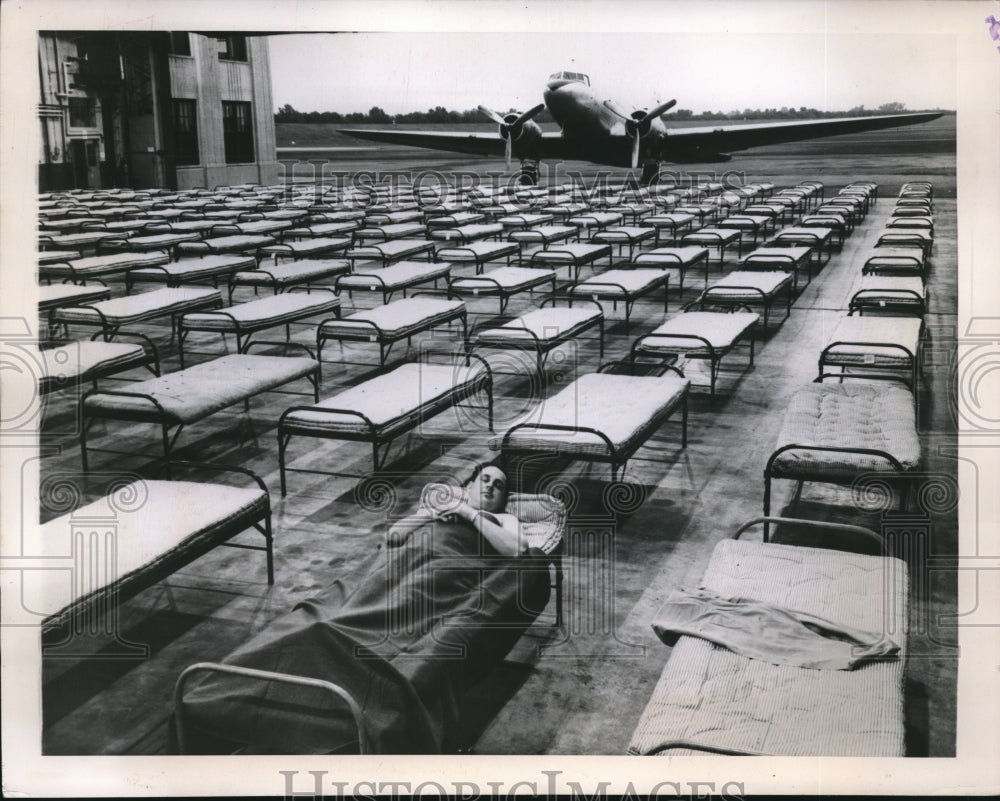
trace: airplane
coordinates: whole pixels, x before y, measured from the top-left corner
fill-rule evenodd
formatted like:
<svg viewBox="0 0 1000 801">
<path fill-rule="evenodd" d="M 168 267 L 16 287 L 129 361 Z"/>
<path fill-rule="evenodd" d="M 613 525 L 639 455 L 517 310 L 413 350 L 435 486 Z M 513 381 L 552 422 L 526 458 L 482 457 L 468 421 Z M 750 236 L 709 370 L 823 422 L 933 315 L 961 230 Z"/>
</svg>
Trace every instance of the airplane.
<svg viewBox="0 0 1000 801">
<path fill-rule="evenodd" d="M 641 183 L 648 184 L 656 182 L 661 163 L 690 164 L 729 162 L 732 152 L 753 147 L 923 123 L 938 118 L 942 113 L 916 113 L 668 129 L 660 117 L 677 103 L 673 99 L 654 108 L 627 113 L 611 100 L 600 102 L 591 91 L 589 75 L 578 72 L 560 71 L 550 75 L 543 94 L 544 102 L 520 114 L 512 112 L 502 116 L 481 105 L 478 110 L 498 125 L 497 133 L 339 129 L 341 133 L 363 139 L 485 156 L 504 156 L 509 170 L 512 156 L 521 159 L 520 183 L 537 184 L 539 159 L 578 160 L 618 167 L 643 167 Z M 546 106 L 559 125 L 559 132 L 545 132 L 533 120 Z"/>
</svg>

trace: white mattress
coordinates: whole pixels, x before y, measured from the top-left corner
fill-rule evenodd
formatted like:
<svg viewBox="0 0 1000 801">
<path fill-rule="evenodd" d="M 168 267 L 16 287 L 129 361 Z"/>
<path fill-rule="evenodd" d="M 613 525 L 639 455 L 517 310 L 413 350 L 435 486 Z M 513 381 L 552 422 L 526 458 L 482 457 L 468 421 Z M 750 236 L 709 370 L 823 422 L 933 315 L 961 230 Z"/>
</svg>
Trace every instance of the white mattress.
<svg viewBox="0 0 1000 801">
<path fill-rule="evenodd" d="M 21 601 L 26 608 L 41 615 L 52 615 L 64 609 L 72 602 L 98 588 L 126 578 L 148 566 L 197 534 L 222 525 L 260 500 L 263 492 L 258 488 L 248 489 L 192 482 L 143 480 L 120 488 L 110 496 L 86 505 L 73 512 L 26 531 L 27 545 L 37 557 L 55 559 L 65 565 L 71 557 L 76 564 L 99 566 L 100 573 L 108 570 L 108 575 L 84 576 L 71 569 L 60 569 L 27 571 Z M 103 529 L 113 536 L 113 548 L 105 537 L 77 537 L 73 519 L 108 521 Z M 96 585 L 85 586 L 94 580 Z M 78 583 L 83 583 L 82 593 Z"/>
<path fill-rule="evenodd" d="M 622 290 L 631 295 L 639 295 L 663 285 L 666 279 L 665 273 L 659 269 L 612 269 L 599 274 L 571 287 L 569 291 L 573 295 L 609 297 L 615 296 L 619 297 L 623 296 Z"/>
<path fill-rule="evenodd" d="M 849 379 L 842 384 L 818 383 L 804 385 L 790 399 L 774 450 L 790 445 L 869 449 L 885 452 L 892 456 L 908 471 L 920 464 L 921 450 L 916 428 L 913 394 L 898 382 Z M 850 479 L 861 473 L 893 470 L 887 459 L 871 455 L 803 450 L 786 451 L 774 463 L 775 471 L 787 474 L 826 474 L 831 481 Z"/>
<path fill-rule="evenodd" d="M 910 366 L 918 352 L 921 327 L 921 320 L 912 318 L 869 316 L 844 316 L 827 340 L 827 346 L 837 342 L 858 342 L 871 344 L 859 345 L 841 344 L 826 351 L 826 360 L 839 364 L 846 363 L 868 366 Z M 884 347 L 883 345 L 899 345 L 911 355 L 906 355 L 898 347 Z"/>
<path fill-rule="evenodd" d="M 659 750 L 664 743 L 678 740 L 754 753 L 796 756 L 904 756 L 904 699 L 903 690 L 908 612 L 908 570 L 902 560 L 806 547 L 724 539 L 717 544 L 700 586 L 724 597 L 747 598 L 817 615 L 855 628 L 886 633 L 902 648 L 898 660 L 869 662 L 854 670 L 820 670 L 772 664 L 733 653 L 699 638 L 683 635 L 674 647 L 634 733 L 628 750 L 629 754 L 706 754 L 697 750 Z"/>
<path fill-rule="evenodd" d="M 38 352 L 44 367 L 44 372 L 39 378 L 45 380 L 77 379 L 96 369 L 100 369 L 102 373 L 110 374 L 145 359 L 146 353 L 142 345 L 132 343 L 98 341 L 74 341 L 55 348 L 42 349 Z"/>
<path fill-rule="evenodd" d="M 319 291 L 315 294 L 300 292 L 289 292 L 231 306 L 216 312 L 198 312 L 186 314 L 183 319 L 183 327 L 217 331 L 237 331 L 237 324 L 244 329 L 260 329 L 302 319 L 325 312 L 331 312 L 340 307 L 340 298 L 327 291 Z"/>
<path fill-rule="evenodd" d="M 864 296 L 868 301 L 877 303 L 880 299 L 885 300 L 889 306 L 894 302 L 913 303 L 917 299 L 926 299 L 926 294 L 923 282 L 918 276 L 900 276 L 869 274 L 863 276 L 854 293 L 865 292 Z"/>
<path fill-rule="evenodd" d="M 437 258 L 455 261 L 469 261 L 471 257 L 477 260 L 487 260 L 518 252 L 518 246 L 508 242 L 482 241 L 477 241 L 464 244 L 460 246 L 444 247 L 437 250 Z"/>
<path fill-rule="evenodd" d="M 451 317 L 465 308 L 463 301 L 419 297 L 402 299 L 371 309 L 361 311 L 339 320 L 326 322 L 322 327 L 322 334 L 331 337 L 339 335 L 356 336 L 375 336 L 375 330 L 371 324 L 377 327 L 383 336 L 394 338 L 405 336 L 410 332 L 423 331 Z"/>
<path fill-rule="evenodd" d="M 170 261 L 167 253 L 153 253 L 120 253 L 74 259 L 69 262 L 69 266 L 62 264 L 54 264 L 41 266 L 39 270 L 41 275 L 56 277 L 67 277 L 72 275 L 83 276 L 95 276 L 123 272 L 135 267 L 165 264 Z"/>
<path fill-rule="evenodd" d="M 655 228 L 650 227 L 628 226 L 622 226 L 593 233 L 592 241 L 605 242 L 623 242 L 640 241 L 655 235 Z"/>
<path fill-rule="evenodd" d="M 485 344 L 500 342 L 534 342 L 536 338 L 545 344 L 565 339 L 578 329 L 587 327 L 604 316 L 599 309 L 574 307 L 551 307 L 543 309 L 530 311 L 498 327 L 477 331 L 475 342 Z"/>
<path fill-rule="evenodd" d="M 266 245 L 260 249 L 265 253 L 271 253 L 279 255 L 291 253 L 297 255 L 309 255 L 318 254 L 338 249 L 346 249 L 352 241 L 348 238 L 340 237 L 332 237 L 326 238 L 318 237 L 302 241 L 288 241 L 278 244 Z"/>
<path fill-rule="evenodd" d="M 433 229 L 429 233 L 432 239 L 448 241 L 453 239 L 460 240 L 474 240 L 499 235 L 503 230 L 503 226 L 499 224 L 469 224 L 461 226 Z"/>
<path fill-rule="evenodd" d="M 346 272 L 350 269 L 350 263 L 344 259 L 321 260 L 305 259 L 293 262 L 267 266 L 261 269 L 238 272 L 233 279 L 233 284 L 269 286 L 273 284 L 279 285 L 305 282 L 309 280 L 330 277 Z"/>
<path fill-rule="evenodd" d="M 449 288 L 453 290 L 474 295 L 495 293 L 499 291 L 511 293 L 550 281 L 555 278 L 555 271 L 537 268 L 527 268 L 503 266 L 493 269 L 481 276 L 462 277 L 452 282 Z"/>
<path fill-rule="evenodd" d="M 130 384 L 127 391 L 153 396 L 163 408 L 167 416 L 178 422 L 193 422 L 260 392 L 268 390 L 315 372 L 318 363 L 314 359 L 302 357 L 287 357 L 241 354 L 231 354 L 154 378 Z M 149 402 L 138 398 L 97 393 L 88 397 L 84 403 L 85 410 L 103 410 L 127 414 L 155 415 L 155 408 Z"/>
<path fill-rule="evenodd" d="M 428 249 L 433 244 L 428 241 L 421 239 L 395 239 L 386 241 L 354 247 L 348 251 L 347 256 L 355 258 L 390 258 L 396 256 L 410 255 Z"/>
<path fill-rule="evenodd" d="M 110 325 L 120 325 L 177 313 L 190 309 L 221 302 L 221 294 L 217 289 L 182 287 L 168 287 L 148 292 L 140 293 L 97 302 L 85 307 L 62 308 L 56 311 L 53 317 L 60 322 L 71 323 L 102 324 L 101 313 Z"/>
<path fill-rule="evenodd" d="M 553 246 L 551 250 L 536 251 L 531 257 L 532 261 L 553 262 L 562 264 L 577 261 L 591 261 L 611 253 L 611 245 L 580 243 L 561 243 Z"/>
<path fill-rule="evenodd" d="M 745 299 L 751 301 L 760 301 L 760 295 L 753 292 L 747 292 L 742 288 L 751 287 L 761 290 L 766 296 L 772 296 L 785 286 L 791 282 L 791 274 L 783 271 L 760 271 L 752 270 L 744 271 L 736 270 L 715 282 L 708 290 L 712 296 L 723 296 L 729 299 Z"/>
<path fill-rule="evenodd" d="M 523 422 L 551 424 L 593 428 L 605 434 L 618 450 L 627 450 L 651 419 L 678 403 L 689 388 L 690 381 L 674 376 L 655 377 L 615 375 L 603 373 L 590 373 L 582 376 L 556 395 L 540 404 Z M 550 431 L 522 428 L 513 434 L 508 443 L 515 447 L 557 453 L 607 454 L 607 446 L 601 438 L 589 432 Z"/>
<path fill-rule="evenodd" d="M 182 252 L 212 252 L 249 250 L 274 243 L 273 238 L 268 236 L 246 235 L 234 235 L 230 236 L 216 237 L 193 242 L 181 242 L 177 247 Z"/>
<path fill-rule="evenodd" d="M 446 263 L 435 263 L 423 261 L 402 261 L 386 267 L 378 269 L 360 269 L 340 277 L 337 288 L 347 290 L 390 291 L 443 277 L 450 275 L 451 265 Z"/>
<path fill-rule="evenodd" d="M 89 301 L 100 300 L 109 296 L 110 291 L 107 287 L 99 285 L 93 286 L 82 286 L 71 284 L 56 284 L 38 286 L 39 298 L 38 302 L 39 308 L 45 310 L 61 305 L 72 304 Z"/>
<path fill-rule="evenodd" d="M 348 409 L 360 412 L 379 428 L 406 420 L 424 408 L 452 395 L 458 390 L 483 379 L 485 375 L 485 368 L 480 362 L 473 362 L 470 366 L 434 365 L 419 363 L 407 363 L 389 372 L 365 381 L 315 405 L 315 409 Z M 351 415 L 295 411 L 284 418 L 285 422 L 298 428 L 306 427 L 321 431 L 332 431 L 350 433 L 367 432 L 370 428 L 359 418 Z"/>
<path fill-rule="evenodd" d="M 648 263 L 676 267 L 688 267 L 708 256 L 708 248 L 696 246 L 683 246 L 681 247 L 673 247 L 657 248 L 638 255 L 635 260 L 634 264 L 643 264 Z"/>
<path fill-rule="evenodd" d="M 812 251 L 811 247 L 794 246 L 790 247 L 762 247 L 755 250 L 742 259 L 741 264 L 757 262 L 779 264 L 788 264 L 790 260 L 797 263 L 801 263 L 810 257 Z"/>
<path fill-rule="evenodd" d="M 709 342 L 718 355 L 730 349 L 760 319 L 757 314 L 749 312 L 736 312 L 732 313 L 697 311 L 691 311 L 676 315 L 639 340 L 638 351 L 642 353 L 659 352 L 669 353 L 708 354 L 708 350 L 703 343 L 697 340 L 681 339 L 667 339 L 667 335 L 692 335 L 701 337 Z"/>
<path fill-rule="evenodd" d="M 223 274 L 228 271 L 254 267 L 256 261 L 253 256 L 210 254 L 200 258 L 188 258 L 179 260 L 175 262 L 165 262 L 159 269 L 139 269 L 130 271 L 130 277 L 134 280 L 167 280 L 167 278 L 193 278 Z"/>
</svg>

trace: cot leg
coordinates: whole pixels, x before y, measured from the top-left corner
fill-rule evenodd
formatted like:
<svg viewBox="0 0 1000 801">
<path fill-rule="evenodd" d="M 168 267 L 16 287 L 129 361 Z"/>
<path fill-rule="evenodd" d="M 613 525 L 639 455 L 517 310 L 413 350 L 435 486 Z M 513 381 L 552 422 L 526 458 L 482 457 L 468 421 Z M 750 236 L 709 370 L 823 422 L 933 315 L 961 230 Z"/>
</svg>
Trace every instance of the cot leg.
<svg viewBox="0 0 1000 801">
<path fill-rule="evenodd" d="M 86 421 L 81 427 L 80 440 L 82 469 L 85 474 L 89 471 L 88 457 L 87 452 L 86 437 L 91 421 Z M 81 415 L 80 419 L 82 420 L 82 400 L 81 403 Z"/>
<path fill-rule="evenodd" d="M 555 564 L 555 578 L 556 600 L 556 626 L 561 628 L 563 624 L 563 595 L 564 573 L 562 565 L 562 558 L 561 554 Z"/>
<path fill-rule="evenodd" d="M 266 543 L 267 577 L 269 586 L 274 584 L 274 570 L 273 547 L 273 536 L 270 511 L 268 511 L 265 520 L 264 534 Z"/>
<path fill-rule="evenodd" d="M 686 448 L 687 446 L 688 410 L 688 398 L 686 393 L 682 402 L 682 447 Z"/>
<path fill-rule="evenodd" d="M 770 516 L 771 498 L 771 477 L 769 473 L 765 473 L 765 483 L 763 507 L 764 518 Z M 763 527 L 763 540 L 765 543 L 769 541 L 769 523 L 765 521 Z"/>
<path fill-rule="evenodd" d="M 290 436 L 282 433 L 279 429 L 278 440 L 279 474 L 280 478 L 280 490 L 282 498 L 286 496 L 286 481 L 285 458 L 285 452 Z"/>
</svg>

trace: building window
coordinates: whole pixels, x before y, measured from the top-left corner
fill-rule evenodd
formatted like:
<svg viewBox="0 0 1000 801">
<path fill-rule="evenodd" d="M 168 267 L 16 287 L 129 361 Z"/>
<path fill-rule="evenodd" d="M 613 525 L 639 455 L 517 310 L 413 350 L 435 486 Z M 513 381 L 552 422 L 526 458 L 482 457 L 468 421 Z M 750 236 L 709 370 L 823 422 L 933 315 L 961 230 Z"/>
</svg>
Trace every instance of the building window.
<svg viewBox="0 0 1000 801">
<path fill-rule="evenodd" d="M 174 152 L 177 165 L 196 165 L 200 163 L 197 127 L 197 105 L 195 100 L 175 99 L 173 103 L 173 122 Z"/>
<path fill-rule="evenodd" d="M 175 32 L 171 31 L 169 34 L 170 43 L 169 48 L 169 52 L 174 55 L 191 56 L 191 52 L 190 37 L 188 32 Z"/>
<path fill-rule="evenodd" d="M 241 61 L 246 62 L 248 59 L 247 54 L 246 37 L 241 35 L 233 35 L 235 36 L 217 37 L 218 44 L 219 59 L 224 60 Z"/>
<path fill-rule="evenodd" d="M 88 97 L 72 97 L 68 97 L 69 121 L 70 127 L 96 127 L 96 112 L 94 100 Z"/>
<path fill-rule="evenodd" d="M 223 101 L 223 126 L 226 163 L 245 163 L 254 161 L 254 148 L 250 102 Z"/>
</svg>

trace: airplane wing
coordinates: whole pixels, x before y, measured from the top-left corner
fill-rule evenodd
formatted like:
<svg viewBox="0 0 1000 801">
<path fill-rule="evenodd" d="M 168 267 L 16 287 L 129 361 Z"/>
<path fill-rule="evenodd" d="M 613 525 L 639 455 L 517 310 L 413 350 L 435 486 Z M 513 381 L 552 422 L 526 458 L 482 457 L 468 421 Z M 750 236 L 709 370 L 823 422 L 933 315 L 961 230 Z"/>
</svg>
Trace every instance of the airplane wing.
<svg viewBox="0 0 1000 801">
<path fill-rule="evenodd" d="M 935 112 L 797 121 L 736 125 L 678 128 L 668 128 L 665 143 L 666 151 L 662 157 L 670 160 L 688 153 L 695 157 L 741 150 L 754 147 L 923 123 L 941 117 L 941 113 Z"/>
<path fill-rule="evenodd" d="M 338 129 L 338 132 L 357 138 L 394 144 L 470 154 L 503 158 L 505 153 L 505 141 L 495 132 L 472 132 L 408 131 L 381 129 Z M 554 159 L 563 158 L 561 132 L 543 132 L 541 140 L 538 144 L 539 158 Z"/>
</svg>

